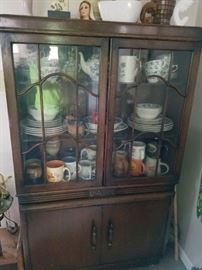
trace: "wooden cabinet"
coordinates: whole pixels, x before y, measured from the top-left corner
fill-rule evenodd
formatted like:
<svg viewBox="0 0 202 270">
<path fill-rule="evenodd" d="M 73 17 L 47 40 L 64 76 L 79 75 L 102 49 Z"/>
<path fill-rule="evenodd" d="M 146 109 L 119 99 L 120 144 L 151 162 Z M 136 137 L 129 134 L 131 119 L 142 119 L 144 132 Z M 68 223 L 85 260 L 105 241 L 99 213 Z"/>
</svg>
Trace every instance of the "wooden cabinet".
<svg viewBox="0 0 202 270">
<path fill-rule="evenodd" d="M 88 207 L 68 209 L 61 209 L 38 212 L 39 211 L 32 211 L 26 214 L 26 217 L 28 229 L 28 239 L 30 254 L 32 254 L 30 260 L 30 265 L 32 265 L 32 269 L 40 270 L 45 269 L 75 269 L 77 268 L 96 264 L 99 258 L 99 254 L 96 247 L 101 243 L 100 235 L 101 213 L 100 208 L 95 206 L 96 207 Z"/>
<path fill-rule="evenodd" d="M 47 206 L 39 205 L 33 208 L 27 207 L 23 211 L 27 226 L 27 237 L 25 240 L 24 246 L 28 248 L 31 255 L 27 263 L 34 269 L 40 270 L 47 269 L 53 270 L 66 269 L 76 269 L 84 267 L 95 267 L 99 264 L 104 268 L 108 263 L 114 266 L 117 262 L 122 267 L 136 262 L 136 264 L 152 263 L 157 262 L 163 250 L 164 236 L 167 226 L 166 226 L 169 215 L 169 207 L 171 199 L 171 194 L 156 194 L 152 196 L 133 196 L 123 200 L 111 200 L 111 202 L 105 202 L 101 205 L 91 202 L 92 205 L 84 206 L 90 202 L 86 201 L 82 202 L 83 206 L 75 205 L 71 203 L 56 204 Z"/>
<path fill-rule="evenodd" d="M 97 269 L 123 269 L 131 265 L 147 264 L 158 261 L 165 247 L 171 204 L 174 193 L 174 187 L 178 182 L 189 122 L 202 44 L 202 32 L 201 28 L 132 24 L 95 21 L 65 20 L 0 15 L 0 33 L 3 64 L 10 124 L 17 194 L 20 205 L 23 247 L 26 270 Z"/>
</svg>

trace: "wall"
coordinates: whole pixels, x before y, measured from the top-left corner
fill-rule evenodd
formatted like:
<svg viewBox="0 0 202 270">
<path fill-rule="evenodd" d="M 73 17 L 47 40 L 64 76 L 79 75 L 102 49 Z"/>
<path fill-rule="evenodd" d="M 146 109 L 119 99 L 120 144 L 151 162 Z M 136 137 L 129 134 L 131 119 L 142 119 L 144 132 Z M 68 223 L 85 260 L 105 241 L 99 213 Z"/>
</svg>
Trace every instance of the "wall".
<svg viewBox="0 0 202 270">
<path fill-rule="evenodd" d="M 178 203 L 179 225 L 179 230 L 180 236 L 179 240 L 181 255 L 181 257 L 186 266 L 190 270 L 194 266 L 202 268 L 202 223 L 197 219 L 196 212 L 196 206 L 198 197 L 201 173 L 202 173 L 202 121 L 201 123 L 202 115 L 202 76 L 201 78 L 202 70 L 202 58 L 201 60 L 200 67 L 193 107 L 191 116 L 191 120 L 189 130 L 188 138 L 185 151 L 185 154 L 182 167 L 182 171 L 178 188 Z M 202 6 L 202 1 L 200 0 L 198 2 L 198 13 L 195 22 L 192 19 L 192 23 L 199 26 L 202 26 L 202 20 L 201 16 Z"/>
<path fill-rule="evenodd" d="M 15 190 L 14 172 L 12 154 L 10 135 L 7 106 L 6 99 L 4 82 L 3 77 L 3 71 L 1 57 L 1 50 L 0 52 L 0 173 L 4 175 L 5 177 L 10 176 L 12 176 L 12 178 L 7 184 L 8 189 L 13 197 L 14 197 L 14 201 L 11 208 L 9 210 L 6 214 L 11 218 L 17 222 L 19 223 L 19 219 L 18 202 L 17 198 L 15 196 L 16 191 Z M 2 226 L 5 226 L 5 219 L 3 219 Z"/>
</svg>

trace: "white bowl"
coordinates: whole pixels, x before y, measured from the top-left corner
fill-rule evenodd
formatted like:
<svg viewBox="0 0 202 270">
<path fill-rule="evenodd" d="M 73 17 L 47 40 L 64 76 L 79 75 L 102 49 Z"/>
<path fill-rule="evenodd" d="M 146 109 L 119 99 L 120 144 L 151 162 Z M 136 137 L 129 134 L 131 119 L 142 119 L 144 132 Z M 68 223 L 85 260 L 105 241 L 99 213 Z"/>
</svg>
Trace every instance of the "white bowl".
<svg viewBox="0 0 202 270">
<path fill-rule="evenodd" d="M 114 0 L 110 1 L 99 1 L 98 4 L 99 9 L 102 20 L 107 21 L 111 21 L 128 22 L 132 22 L 134 23 L 138 21 L 141 12 L 142 6 L 142 5 L 141 1 L 135 0 Z"/>
<path fill-rule="evenodd" d="M 138 105 L 137 103 L 136 112 L 137 116 L 143 119 L 154 119 L 158 117 L 162 111 L 162 106 L 158 104 L 150 103 L 139 103 Z"/>
<path fill-rule="evenodd" d="M 48 109 L 44 109 L 44 121 L 50 121 L 54 119 L 58 113 L 59 111 L 59 107 L 57 106 L 50 106 L 50 108 Z M 41 118 L 41 110 L 36 109 L 34 106 L 30 106 L 28 109 L 29 114 L 36 120 L 39 121 L 43 120 Z"/>
</svg>

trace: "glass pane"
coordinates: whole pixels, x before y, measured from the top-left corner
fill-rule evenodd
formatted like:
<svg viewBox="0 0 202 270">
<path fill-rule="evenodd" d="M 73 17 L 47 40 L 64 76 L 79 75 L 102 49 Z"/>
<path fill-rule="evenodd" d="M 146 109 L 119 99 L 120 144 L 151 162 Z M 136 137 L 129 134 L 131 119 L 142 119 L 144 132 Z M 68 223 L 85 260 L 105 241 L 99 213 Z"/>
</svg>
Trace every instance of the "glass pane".
<svg viewBox="0 0 202 270">
<path fill-rule="evenodd" d="M 24 167 L 25 185 L 55 183 L 62 182 L 71 184 L 83 181 L 96 179 L 96 165 L 97 133 L 99 132 L 98 105 L 98 90 L 99 76 L 100 48 L 95 47 L 83 46 L 32 44 L 13 44 L 13 60 L 14 64 L 18 112 L 18 119 L 20 123 L 21 143 L 22 156 Z"/>
<path fill-rule="evenodd" d="M 187 81 L 189 70 L 189 64 L 192 56 L 191 52 L 185 51 L 159 50 L 135 49 L 119 49 L 119 61 L 117 78 L 118 78 L 115 100 L 115 109 L 113 139 L 113 154 L 112 158 L 113 164 L 113 168 L 112 173 L 117 179 L 125 177 L 136 177 L 168 175 L 174 173 L 176 156 L 176 150 L 178 146 L 178 142 L 181 122 L 181 116 L 187 93 Z"/>
</svg>

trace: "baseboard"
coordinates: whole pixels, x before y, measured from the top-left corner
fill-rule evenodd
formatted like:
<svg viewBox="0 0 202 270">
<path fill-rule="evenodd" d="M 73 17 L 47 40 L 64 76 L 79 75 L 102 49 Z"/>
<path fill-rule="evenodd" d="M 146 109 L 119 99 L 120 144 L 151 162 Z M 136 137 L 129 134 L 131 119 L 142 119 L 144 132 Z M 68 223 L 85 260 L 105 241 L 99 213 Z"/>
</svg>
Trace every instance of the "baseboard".
<svg viewBox="0 0 202 270">
<path fill-rule="evenodd" d="M 183 249 L 178 243 L 179 253 L 179 255 L 182 262 L 183 263 L 187 270 L 191 270 L 194 266 Z"/>
</svg>

